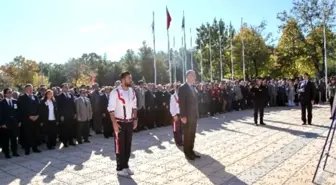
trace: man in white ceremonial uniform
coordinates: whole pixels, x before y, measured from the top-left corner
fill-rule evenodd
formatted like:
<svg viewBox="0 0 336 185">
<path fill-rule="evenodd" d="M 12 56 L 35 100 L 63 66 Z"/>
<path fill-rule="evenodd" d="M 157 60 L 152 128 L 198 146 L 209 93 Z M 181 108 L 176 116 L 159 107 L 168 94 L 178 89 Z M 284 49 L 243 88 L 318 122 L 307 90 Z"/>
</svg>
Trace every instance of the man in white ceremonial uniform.
<svg viewBox="0 0 336 185">
<path fill-rule="evenodd" d="M 180 112 L 178 94 L 178 89 L 180 86 L 179 84 L 175 84 L 175 91 L 173 95 L 171 95 L 170 100 L 170 112 L 173 118 L 173 127 L 174 139 L 177 146 L 182 146 L 183 144 L 182 123 L 181 125 Z"/>
<path fill-rule="evenodd" d="M 134 174 L 129 168 L 128 164 L 131 152 L 132 137 L 133 131 L 137 126 L 137 101 L 136 97 L 135 92 L 131 87 L 132 83 L 132 77 L 129 72 L 125 72 L 120 75 L 121 84 L 113 90 L 110 94 L 108 106 L 107 108 L 110 114 L 111 119 L 113 124 L 115 138 L 115 147 L 117 166 L 117 174 L 121 176 L 128 176 Z"/>
</svg>

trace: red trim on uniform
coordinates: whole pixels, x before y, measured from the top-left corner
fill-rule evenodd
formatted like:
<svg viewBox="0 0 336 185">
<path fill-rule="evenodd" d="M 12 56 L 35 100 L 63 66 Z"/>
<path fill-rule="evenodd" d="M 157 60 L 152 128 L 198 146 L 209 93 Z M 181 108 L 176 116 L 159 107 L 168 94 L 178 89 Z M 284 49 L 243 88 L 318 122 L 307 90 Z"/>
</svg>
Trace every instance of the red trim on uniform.
<svg viewBox="0 0 336 185">
<path fill-rule="evenodd" d="M 179 100 L 177 98 L 175 94 L 174 97 L 177 104 L 179 104 Z"/>
<path fill-rule="evenodd" d="M 115 150 L 116 154 L 119 154 L 120 152 L 119 140 L 118 133 L 115 133 L 115 148 L 116 146 Z"/>
<path fill-rule="evenodd" d="M 125 104 L 125 100 L 122 98 L 118 89 L 116 89 L 118 98 L 123 104 Z"/>
<path fill-rule="evenodd" d="M 173 121 L 173 132 L 176 132 L 177 130 L 177 122 L 175 121 Z"/>
</svg>

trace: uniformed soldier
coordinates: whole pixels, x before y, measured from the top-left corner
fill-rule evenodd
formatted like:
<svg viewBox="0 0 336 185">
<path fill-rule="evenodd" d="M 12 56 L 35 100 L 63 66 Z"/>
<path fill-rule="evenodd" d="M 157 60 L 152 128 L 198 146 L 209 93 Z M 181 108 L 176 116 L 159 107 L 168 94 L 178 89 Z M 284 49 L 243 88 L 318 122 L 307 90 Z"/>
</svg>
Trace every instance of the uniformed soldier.
<svg viewBox="0 0 336 185">
<path fill-rule="evenodd" d="M 180 84 L 176 84 L 174 94 L 171 95 L 170 100 L 170 113 L 173 118 L 173 127 L 174 139 L 177 146 L 181 146 L 183 145 L 182 126 L 180 118 L 179 100 L 178 97 L 178 89 L 180 86 Z"/>
<path fill-rule="evenodd" d="M 254 122 L 258 127 L 258 114 L 259 112 L 260 120 L 259 124 L 261 125 L 265 125 L 265 123 L 263 121 L 264 112 L 264 108 L 266 104 L 267 98 L 267 94 L 268 92 L 265 86 L 261 84 L 261 78 L 257 78 L 256 81 L 256 82 L 252 88 L 251 89 L 251 93 L 253 94 L 254 108 Z"/>
<path fill-rule="evenodd" d="M 117 87 L 110 94 L 109 103 L 107 108 L 109 112 L 112 121 L 115 134 L 115 147 L 117 166 L 117 174 L 121 176 L 128 176 L 135 174 L 129 168 L 128 164 L 131 152 L 132 138 L 133 130 L 137 129 L 137 101 L 135 91 L 131 88 L 132 84 L 132 77 L 129 72 L 125 72 L 120 75 L 121 85 Z"/>
</svg>

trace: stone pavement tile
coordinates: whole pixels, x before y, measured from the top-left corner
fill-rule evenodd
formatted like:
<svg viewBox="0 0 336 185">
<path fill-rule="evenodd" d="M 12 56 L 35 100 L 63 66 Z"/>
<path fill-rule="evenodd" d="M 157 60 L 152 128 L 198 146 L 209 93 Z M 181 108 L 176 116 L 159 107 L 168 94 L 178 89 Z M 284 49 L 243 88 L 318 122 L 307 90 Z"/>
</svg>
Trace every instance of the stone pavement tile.
<svg viewBox="0 0 336 185">
<path fill-rule="evenodd" d="M 275 185 L 281 185 L 295 173 L 304 165 L 315 155 L 320 151 L 320 146 L 324 145 L 323 144 L 323 140 L 322 139 L 318 139 L 307 145 L 301 150 L 288 159 L 283 163 L 260 179 L 252 185 L 268 185 L 266 184 Z"/>
<path fill-rule="evenodd" d="M 14 176 L 10 175 L 8 175 L 6 176 L 2 178 L 1 177 L 0 185 L 6 185 L 12 183 L 14 181 L 18 180 L 18 178 Z"/>
<path fill-rule="evenodd" d="M 295 140 L 289 144 L 285 146 L 278 151 L 269 156 L 259 163 L 250 168 L 241 174 L 239 174 L 239 178 L 241 179 L 248 184 L 252 184 L 253 183 L 265 175 L 270 171 L 275 168 L 287 159 L 296 153 L 313 140 L 312 138 L 305 138 L 299 137 L 299 138 Z M 325 131 L 318 128 L 317 128 L 313 130 L 320 134 L 321 134 Z"/>
</svg>

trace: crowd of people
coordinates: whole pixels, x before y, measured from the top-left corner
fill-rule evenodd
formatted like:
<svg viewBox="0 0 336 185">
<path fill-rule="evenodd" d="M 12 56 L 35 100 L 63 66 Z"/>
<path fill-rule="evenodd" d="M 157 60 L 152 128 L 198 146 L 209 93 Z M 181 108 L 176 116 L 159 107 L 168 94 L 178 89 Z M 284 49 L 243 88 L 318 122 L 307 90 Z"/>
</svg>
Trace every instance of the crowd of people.
<svg viewBox="0 0 336 185">
<path fill-rule="evenodd" d="M 48 150 L 52 150 L 56 148 L 58 142 L 62 143 L 64 147 L 73 146 L 84 143 L 90 143 L 91 129 L 96 134 L 103 134 L 104 138 L 115 137 L 109 112 L 107 108 L 111 91 L 120 85 L 120 81 L 116 81 L 114 87 L 101 87 L 96 83 L 90 86 L 75 87 L 65 83 L 58 87 L 46 87 L 45 85 L 35 88 L 30 84 L 26 85 L 21 93 L 10 88 L 4 88 L 0 94 L 0 146 L 6 158 L 19 157 L 18 144 L 24 149 L 25 155 L 29 155 L 31 151 L 35 153 L 41 153 L 39 147 L 45 144 Z M 252 89 L 257 85 L 255 81 L 238 81 L 224 80 L 217 83 L 197 83 L 195 87 L 197 94 L 199 117 L 206 117 L 233 111 L 238 111 L 252 108 L 256 97 Z M 135 132 L 152 128 L 172 125 L 174 113 L 172 108 L 174 99 L 173 95 L 180 85 L 179 83 L 160 85 L 139 81 L 133 85 L 137 108 L 138 124 Z M 292 80 L 277 80 L 264 78 L 259 80 L 265 88 L 260 101 L 264 102 L 263 106 L 296 106 L 300 103 L 298 95 L 300 79 Z M 328 88 L 322 79 L 315 81 L 316 94 L 314 103 L 324 103 L 328 100 L 332 104 L 336 89 L 335 79 L 331 77 Z M 325 94 L 327 87 L 329 93 Z"/>
</svg>

